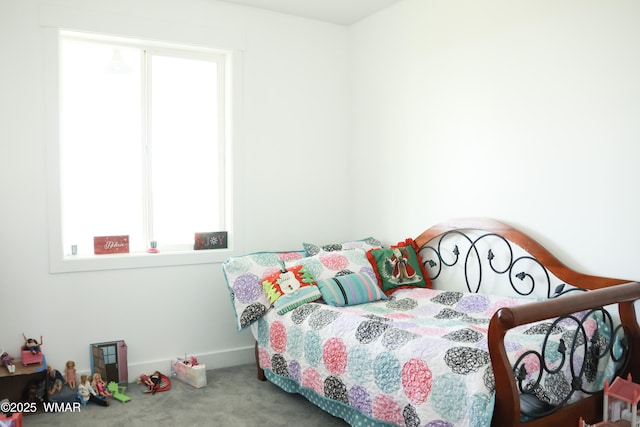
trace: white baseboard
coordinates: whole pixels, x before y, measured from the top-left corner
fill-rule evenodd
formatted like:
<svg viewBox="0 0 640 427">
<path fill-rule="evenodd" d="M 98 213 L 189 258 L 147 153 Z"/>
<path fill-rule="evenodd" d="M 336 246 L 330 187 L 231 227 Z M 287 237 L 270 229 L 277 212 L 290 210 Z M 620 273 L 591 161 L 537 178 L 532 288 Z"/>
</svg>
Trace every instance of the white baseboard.
<svg viewBox="0 0 640 427">
<path fill-rule="evenodd" d="M 251 363 L 255 363 L 255 350 L 254 346 L 250 346 L 235 349 L 216 352 L 195 354 L 187 354 L 186 357 L 195 356 L 199 362 L 206 365 L 207 370 L 217 369 Z M 158 371 L 170 376 L 172 359 L 165 360 L 159 360 L 140 363 L 129 363 L 128 368 L 129 377 L 127 381 L 134 382 L 143 373 L 149 374 Z M 176 354 L 175 357 L 184 357 L 185 355 Z"/>
</svg>

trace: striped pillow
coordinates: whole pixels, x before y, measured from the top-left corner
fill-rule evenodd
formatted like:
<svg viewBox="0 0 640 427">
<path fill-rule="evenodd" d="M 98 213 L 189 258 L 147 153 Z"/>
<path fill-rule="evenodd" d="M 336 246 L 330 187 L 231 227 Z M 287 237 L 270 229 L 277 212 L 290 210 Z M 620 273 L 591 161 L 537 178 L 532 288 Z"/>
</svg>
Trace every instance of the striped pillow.
<svg viewBox="0 0 640 427">
<path fill-rule="evenodd" d="M 360 304 L 384 299 L 388 299 L 377 284 L 376 280 L 372 279 L 369 275 L 364 274 L 354 273 L 327 279 L 321 279 L 316 282 L 324 301 L 328 304 L 334 306 L 343 306 Z"/>
</svg>

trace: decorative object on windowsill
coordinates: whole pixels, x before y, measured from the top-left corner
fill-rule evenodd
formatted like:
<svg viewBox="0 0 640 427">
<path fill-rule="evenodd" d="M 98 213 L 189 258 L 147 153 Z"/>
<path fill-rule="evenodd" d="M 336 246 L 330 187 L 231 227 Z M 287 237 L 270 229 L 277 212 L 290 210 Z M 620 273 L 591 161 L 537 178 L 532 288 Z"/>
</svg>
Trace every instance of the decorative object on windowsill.
<svg viewBox="0 0 640 427">
<path fill-rule="evenodd" d="M 71 245 L 71 254 L 72 256 L 76 256 L 77 254 L 77 249 L 78 249 L 77 245 L 73 244 L 75 245 Z"/>
<path fill-rule="evenodd" d="M 194 250 L 218 249 L 227 248 L 227 231 L 220 231 L 218 232 L 205 232 L 195 233 L 194 244 Z"/>
<path fill-rule="evenodd" d="M 155 240 L 150 242 L 150 248 L 148 249 L 147 250 L 148 253 L 158 253 L 159 251 L 157 248 L 157 240 L 156 242 Z"/>
<path fill-rule="evenodd" d="M 121 235 L 119 236 L 104 236 L 94 237 L 94 254 L 108 254 L 129 253 L 129 235 Z"/>
</svg>

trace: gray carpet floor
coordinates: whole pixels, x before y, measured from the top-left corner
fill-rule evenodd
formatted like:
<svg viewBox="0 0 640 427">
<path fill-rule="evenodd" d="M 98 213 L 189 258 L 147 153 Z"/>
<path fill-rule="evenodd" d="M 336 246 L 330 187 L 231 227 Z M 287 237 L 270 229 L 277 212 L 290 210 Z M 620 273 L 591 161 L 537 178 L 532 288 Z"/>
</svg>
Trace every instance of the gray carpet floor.
<svg viewBox="0 0 640 427">
<path fill-rule="evenodd" d="M 324 412 L 299 395 L 287 393 L 271 383 L 257 380 L 255 365 L 251 364 L 215 370 L 208 370 L 207 375 L 207 386 L 197 389 L 176 379 L 171 379 L 171 390 L 153 395 L 143 393 L 136 383 L 129 384 L 126 394 L 133 399 L 125 404 L 112 399 L 109 407 L 101 407 L 91 403 L 82 407 L 80 412 L 52 413 L 41 413 L 25 416 L 23 422 L 24 427 L 41 426 L 81 426 L 102 427 L 125 426 L 287 426 L 347 426 L 347 423 Z"/>
</svg>

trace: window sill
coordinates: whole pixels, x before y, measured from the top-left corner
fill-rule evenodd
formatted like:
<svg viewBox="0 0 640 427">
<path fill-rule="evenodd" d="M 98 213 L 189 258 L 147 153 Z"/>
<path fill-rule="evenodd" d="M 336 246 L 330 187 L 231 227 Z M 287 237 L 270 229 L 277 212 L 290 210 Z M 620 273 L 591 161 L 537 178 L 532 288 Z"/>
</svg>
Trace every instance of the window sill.
<svg viewBox="0 0 640 427">
<path fill-rule="evenodd" d="M 69 255 L 58 260 L 50 259 L 50 273 L 57 273 L 82 272 L 93 271 L 160 267 L 201 264 L 220 263 L 232 256 L 234 251 L 230 249 L 214 249 L 210 250 L 194 250 L 150 253 L 145 252 L 122 254 L 105 255 L 73 256 Z"/>
</svg>

